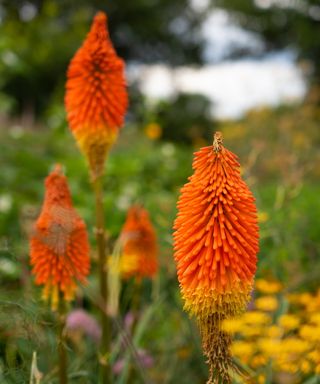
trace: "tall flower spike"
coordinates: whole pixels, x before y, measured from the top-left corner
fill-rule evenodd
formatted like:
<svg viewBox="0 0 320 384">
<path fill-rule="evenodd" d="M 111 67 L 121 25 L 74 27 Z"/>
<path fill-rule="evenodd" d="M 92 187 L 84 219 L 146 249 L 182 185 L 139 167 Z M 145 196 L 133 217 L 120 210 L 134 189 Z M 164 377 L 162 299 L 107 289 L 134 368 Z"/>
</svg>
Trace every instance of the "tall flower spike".
<svg viewBox="0 0 320 384">
<path fill-rule="evenodd" d="M 216 132 L 212 146 L 205 147 L 196 152 L 193 164 L 194 172 L 182 189 L 178 204 L 178 213 L 174 226 L 174 247 L 178 278 L 184 302 L 184 308 L 192 315 L 196 317 L 200 330 L 204 351 L 210 370 L 208 383 L 230 383 L 233 365 L 230 351 L 231 337 L 221 330 L 221 322 L 227 318 L 232 318 L 244 311 L 249 300 L 256 268 L 259 236 L 257 222 L 257 214 L 254 197 L 240 176 L 239 164 L 235 155 L 223 147 L 221 132 Z"/>
<path fill-rule="evenodd" d="M 108 18 L 102 11 L 95 16 L 90 30 L 84 42 L 71 61 L 67 73 L 67 77 L 65 101 L 68 123 L 83 153 L 87 157 L 93 178 L 97 178 L 103 173 L 104 163 L 109 149 L 117 138 L 118 130 L 123 124 L 128 102 L 124 70 L 124 61 L 117 56 L 110 40 L 106 24 Z"/>
<path fill-rule="evenodd" d="M 44 285 L 43 296 L 46 299 L 51 299 L 52 307 L 56 309 L 60 294 L 63 295 L 65 300 L 71 300 L 74 296 L 77 285 L 77 282 L 85 283 L 90 267 L 88 238 L 85 224 L 73 207 L 71 197 L 66 178 L 63 174 L 60 166 L 56 165 L 55 169 L 48 176 L 45 181 L 46 193 L 41 213 L 35 224 L 34 232 L 30 240 L 30 254 L 31 258 L 32 272 L 35 276 L 35 282 L 39 285 Z"/>
<path fill-rule="evenodd" d="M 153 278 L 157 272 L 158 268 L 157 254 L 158 252 L 157 246 L 156 233 L 150 220 L 148 212 L 142 207 L 134 204 L 128 211 L 126 220 L 121 233 L 121 238 L 123 245 L 123 254 L 120 261 L 120 265 L 121 273 L 124 278 L 137 277 L 137 278 L 148 277 Z"/>
</svg>

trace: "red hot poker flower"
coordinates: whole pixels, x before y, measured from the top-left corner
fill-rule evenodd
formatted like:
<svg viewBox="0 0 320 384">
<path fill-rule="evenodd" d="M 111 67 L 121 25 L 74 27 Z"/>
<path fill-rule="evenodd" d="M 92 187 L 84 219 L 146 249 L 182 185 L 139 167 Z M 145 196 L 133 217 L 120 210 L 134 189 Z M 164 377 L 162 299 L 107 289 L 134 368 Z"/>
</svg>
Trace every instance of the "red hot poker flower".
<svg viewBox="0 0 320 384">
<path fill-rule="evenodd" d="M 88 238 L 85 224 L 73 207 L 70 192 L 67 183 L 66 177 L 62 174 L 61 168 L 58 164 L 46 179 L 45 184 L 46 190 L 44 202 L 40 215 L 35 225 L 34 233 L 30 240 L 30 252 L 32 272 L 35 276 L 35 282 L 39 285 L 44 285 L 43 295 L 45 299 L 51 299 L 53 308 L 56 308 L 59 297 L 59 293 L 63 294 L 66 300 L 71 300 L 74 296 L 77 285 L 76 282 L 85 283 L 90 267 Z"/>
<path fill-rule="evenodd" d="M 124 61 L 117 56 L 110 40 L 106 24 L 107 16 L 102 11 L 95 16 L 90 30 L 84 42 L 71 61 L 68 69 L 67 76 L 65 103 L 69 125 L 81 149 L 87 157 L 93 176 L 98 177 L 102 172 L 106 155 L 110 147 L 116 139 L 118 130 L 123 124 L 128 102 L 124 70 Z"/>
<path fill-rule="evenodd" d="M 158 252 L 156 234 L 152 224 L 149 218 L 148 212 L 141 206 L 134 205 L 129 209 L 126 220 L 121 233 L 121 237 L 123 244 L 123 254 L 121 258 L 120 265 L 122 275 L 126 278 L 133 277 L 141 278 L 144 277 L 148 277 L 152 278 L 156 275 L 158 268 L 157 256 Z"/>
<path fill-rule="evenodd" d="M 210 377 L 208 383 L 216 383 L 218 376 L 224 384 L 230 382 L 229 366 L 233 366 L 229 349 L 231 341 L 230 336 L 220 330 L 220 322 L 226 318 L 231 318 L 244 311 L 248 302 L 256 269 L 258 246 L 257 212 L 253 196 L 240 175 L 239 164 L 235 155 L 223 147 L 221 134 L 216 132 L 213 145 L 202 148 L 195 155 L 193 163 L 194 174 L 189 178 L 189 182 L 182 188 L 178 204 L 178 214 L 174 226 L 174 243 L 178 277 L 186 310 L 197 318 L 202 336 L 204 352 L 207 357 L 210 368 Z"/>
</svg>

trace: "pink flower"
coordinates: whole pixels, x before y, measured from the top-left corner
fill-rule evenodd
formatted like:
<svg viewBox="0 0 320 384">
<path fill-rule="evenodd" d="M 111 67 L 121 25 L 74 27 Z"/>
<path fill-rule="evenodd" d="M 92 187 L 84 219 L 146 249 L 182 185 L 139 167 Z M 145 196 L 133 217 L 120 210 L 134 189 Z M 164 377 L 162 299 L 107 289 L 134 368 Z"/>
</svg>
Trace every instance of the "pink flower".
<svg viewBox="0 0 320 384">
<path fill-rule="evenodd" d="M 66 321 L 66 327 L 67 331 L 79 331 L 95 342 L 99 343 L 101 339 L 101 330 L 100 326 L 94 317 L 89 314 L 89 313 L 82 309 L 75 309 L 68 314 Z"/>
</svg>

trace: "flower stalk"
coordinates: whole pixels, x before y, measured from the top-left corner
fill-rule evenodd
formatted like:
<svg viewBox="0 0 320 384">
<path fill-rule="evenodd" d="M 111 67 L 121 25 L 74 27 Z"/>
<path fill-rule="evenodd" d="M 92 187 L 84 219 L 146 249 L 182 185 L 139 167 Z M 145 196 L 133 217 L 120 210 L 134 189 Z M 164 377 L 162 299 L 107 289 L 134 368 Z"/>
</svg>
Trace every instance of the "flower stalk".
<svg viewBox="0 0 320 384">
<path fill-rule="evenodd" d="M 67 353 L 65 335 L 66 308 L 66 304 L 61 294 L 60 293 L 58 308 L 58 346 L 59 368 L 59 384 L 68 384 L 67 367 Z"/>
<path fill-rule="evenodd" d="M 100 373 L 101 383 L 106 384 L 111 383 L 110 351 L 111 337 L 111 319 L 108 314 L 107 306 L 108 292 L 108 277 L 106 268 L 107 264 L 106 255 L 106 245 L 104 215 L 103 193 L 102 178 L 100 177 L 93 180 L 92 182 L 95 196 L 96 220 L 96 226 L 95 230 L 98 253 L 99 284 L 100 294 L 100 303 L 102 334 L 99 363 L 100 365 Z"/>
<path fill-rule="evenodd" d="M 101 373 L 100 383 L 106 384 L 111 382 L 110 356 L 111 326 L 110 310 L 108 308 L 108 282 L 106 266 L 106 246 L 104 220 L 103 197 L 102 179 L 106 159 L 110 149 L 117 139 L 119 130 L 123 125 L 128 103 L 125 76 L 125 65 L 122 59 L 118 57 L 110 39 L 107 24 L 107 15 L 103 12 L 98 12 L 94 18 L 90 30 L 81 46 L 72 59 L 68 68 L 67 75 L 65 102 L 68 123 L 80 149 L 86 158 L 89 168 L 93 189 L 95 194 L 96 210 L 96 238 L 99 258 L 100 304 L 101 315 L 102 337 L 99 362 Z"/>
</svg>

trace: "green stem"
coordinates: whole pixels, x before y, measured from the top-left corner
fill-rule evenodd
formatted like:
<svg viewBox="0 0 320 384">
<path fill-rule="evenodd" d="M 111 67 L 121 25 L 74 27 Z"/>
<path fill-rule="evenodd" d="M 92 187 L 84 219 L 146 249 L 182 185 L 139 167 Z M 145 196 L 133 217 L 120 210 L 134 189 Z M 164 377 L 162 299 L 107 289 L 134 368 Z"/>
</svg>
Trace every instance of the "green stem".
<svg viewBox="0 0 320 384">
<path fill-rule="evenodd" d="M 100 302 L 102 333 L 102 337 L 100 349 L 100 356 L 99 360 L 100 368 L 100 384 L 111 384 L 110 352 L 111 336 L 111 320 L 108 315 L 107 308 L 108 288 L 106 265 L 107 267 L 106 252 L 105 254 L 106 248 L 105 230 L 104 219 L 103 194 L 102 181 L 100 176 L 93 181 L 93 185 L 95 194 L 96 216 L 96 240 L 97 244 L 99 261 L 98 260 L 99 270 L 100 296 Z"/>
<path fill-rule="evenodd" d="M 139 314 L 141 298 L 142 282 L 141 278 L 140 277 L 136 277 L 134 281 L 134 285 L 132 303 L 131 308 L 134 318 L 134 320 L 131 331 L 133 337 L 134 336 L 134 332 L 137 324 Z"/>
<path fill-rule="evenodd" d="M 61 294 L 59 298 L 58 317 L 58 345 L 59 367 L 59 380 L 60 384 L 68 384 L 67 369 L 67 355 L 65 335 L 64 330 L 65 326 L 65 322 L 66 310 L 64 299 Z"/>
<path fill-rule="evenodd" d="M 141 278 L 135 278 L 134 282 L 134 286 L 133 293 L 131 309 L 133 316 L 133 322 L 131 330 L 131 335 L 132 341 L 134 340 L 134 336 L 138 320 L 140 305 L 141 293 L 142 283 Z M 128 384 L 131 384 L 135 382 L 136 378 L 136 373 L 135 368 L 133 364 L 130 364 L 129 369 L 128 380 Z"/>
</svg>

